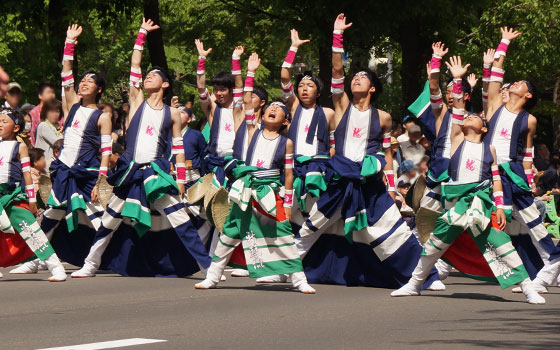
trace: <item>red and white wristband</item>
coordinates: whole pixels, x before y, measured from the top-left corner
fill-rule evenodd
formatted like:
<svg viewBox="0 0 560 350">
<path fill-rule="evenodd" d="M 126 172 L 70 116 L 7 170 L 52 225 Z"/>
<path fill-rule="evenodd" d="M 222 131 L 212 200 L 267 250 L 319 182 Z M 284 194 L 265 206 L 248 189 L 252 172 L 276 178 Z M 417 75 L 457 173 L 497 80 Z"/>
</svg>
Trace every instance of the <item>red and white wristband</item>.
<svg viewBox="0 0 560 350">
<path fill-rule="evenodd" d="M 294 159 L 294 154 L 292 153 L 288 154 L 286 154 L 285 159 L 285 169 L 293 169 Z"/>
<path fill-rule="evenodd" d="M 387 191 L 390 192 L 396 192 L 395 187 L 395 183 L 394 172 L 391 170 L 384 170 L 384 174 L 386 178 L 387 182 Z"/>
<path fill-rule="evenodd" d="M 142 73 L 140 68 L 132 67 L 131 68 L 129 82 L 130 80 L 130 86 L 137 87 L 137 88 L 141 86 L 140 85 L 142 81 Z"/>
<path fill-rule="evenodd" d="M 294 94 L 292 82 L 291 81 L 287 84 L 285 84 L 281 83 L 282 92 L 282 96 L 284 100 L 286 100 L 288 99 Z"/>
<path fill-rule="evenodd" d="M 430 95 L 430 100 L 431 108 L 434 109 L 438 109 L 442 108 L 443 104 L 443 97 L 441 91 L 441 89 L 437 95 Z"/>
<path fill-rule="evenodd" d="M 433 54 L 431 59 L 430 62 L 430 74 L 437 73 L 441 72 L 440 71 L 441 64 L 442 58 L 441 56 L 434 54 Z"/>
<path fill-rule="evenodd" d="M 200 93 L 198 94 L 200 102 L 204 104 L 209 102 L 209 93 L 207 87 L 204 92 L 205 93 Z"/>
<path fill-rule="evenodd" d="M 488 82 L 490 81 L 491 73 L 491 65 L 489 64 L 483 64 L 483 68 L 482 81 L 484 82 Z"/>
<path fill-rule="evenodd" d="M 452 90 L 453 98 L 459 99 L 459 100 L 463 98 L 462 83 L 462 79 L 454 78 L 453 81 L 453 88 Z"/>
<path fill-rule="evenodd" d="M 506 56 L 507 51 L 510 43 L 510 40 L 506 39 L 501 39 L 501 40 L 496 50 L 494 55 L 494 59 L 499 59 L 501 55 L 502 56 Z"/>
<path fill-rule="evenodd" d="M 288 69 L 292 68 L 298 49 L 298 47 L 291 46 L 282 65 L 282 68 L 288 68 Z"/>
<path fill-rule="evenodd" d="M 525 171 L 524 171 L 527 178 L 528 184 L 530 186 L 532 185 L 534 181 L 534 177 L 533 170 L 531 169 L 525 169 Z"/>
<path fill-rule="evenodd" d="M 99 171 L 98 176 L 103 175 L 107 176 L 108 174 L 108 167 L 104 166 L 101 166 L 99 169 Z"/>
<path fill-rule="evenodd" d="M 497 191 L 493 193 L 494 198 L 497 209 L 503 209 L 504 207 L 504 198 L 503 191 Z"/>
<path fill-rule="evenodd" d="M 505 75 L 505 70 L 497 67 L 492 67 L 491 69 L 491 73 L 490 82 L 496 82 L 503 83 L 504 73 Z"/>
<path fill-rule="evenodd" d="M 240 57 L 235 55 L 232 55 L 232 75 L 241 75 L 241 66 Z"/>
<path fill-rule="evenodd" d="M 391 133 L 389 132 L 390 133 L 385 133 L 383 139 L 382 148 L 386 149 L 391 147 Z"/>
<path fill-rule="evenodd" d="M 172 155 L 183 154 L 184 154 L 184 150 L 183 139 L 182 137 L 173 137 L 172 140 Z"/>
<path fill-rule="evenodd" d="M 35 190 L 34 185 L 28 185 L 26 186 L 25 187 L 26 193 L 28 197 L 30 203 L 35 203 L 37 202 Z"/>
<path fill-rule="evenodd" d="M 286 189 L 284 195 L 283 206 L 288 208 L 292 208 L 293 204 L 293 197 L 294 191 L 293 189 L 287 190 L 289 189 Z"/>
<path fill-rule="evenodd" d="M 254 88 L 254 82 L 255 72 L 248 71 L 247 74 L 245 81 L 244 90 L 244 92 L 252 92 Z"/>
<path fill-rule="evenodd" d="M 185 163 L 176 163 L 176 169 L 177 179 L 177 183 L 186 183 L 186 167 Z"/>
<path fill-rule="evenodd" d="M 143 28 L 140 28 L 135 42 L 134 49 L 135 50 L 143 51 L 143 47 L 144 47 L 147 36 L 147 30 Z"/>
<path fill-rule="evenodd" d="M 453 108 L 452 111 L 452 123 L 460 125 L 464 125 L 464 121 L 465 109 L 461 108 L 462 109 L 457 108 Z"/>
<path fill-rule="evenodd" d="M 234 88 L 233 91 L 233 99 L 235 103 L 242 103 L 243 101 L 243 88 Z"/>
<path fill-rule="evenodd" d="M 30 157 L 25 157 L 20 159 L 20 164 L 21 162 L 22 172 L 30 172 L 31 170 L 30 161 Z"/>
<path fill-rule="evenodd" d="M 332 51 L 338 53 L 342 53 L 344 52 L 343 45 L 343 31 L 341 30 L 334 30 L 333 32 L 333 36 Z"/>
<path fill-rule="evenodd" d="M 487 103 L 488 101 L 488 92 L 485 91 L 483 87 L 482 92 L 482 101 L 483 103 Z"/>
<path fill-rule="evenodd" d="M 532 163 L 534 156 L 534 148 L 532 147 L 530 148 L 526 148 L 524 152 L 524 155 L 522 161 L 531 161 Z"/>
<path fill-rule="evenodd" d="M 197 70 L 196 74 L 199 75 L 203 75 L 205 74 L 206 60 L 206 56 L 199 56 L 198 59 Z"/>
<path fill-rule="evenodd" d="M 70 61 L 74 60 L 75 40 L 73 40 L 66 38 L 63 53 L 63 62 L 66 61 Z"/>
<path fill-rule="evenodd" d="M 499 168 L 498 165 L 493 165 L 491 166 L 492 180 L 495 181 L 501 181 L 501 177 L 499 172 Z"/>
<path fill-rule="evenodd" d="M 336 95 L 344 93 L 344 77 L 340 78 L 332 78 L 331 81 L 331 93 L 334 95 Z"/>
<path fill-rule="evenodd" d="M 256 119 L 254 109 L 249 109 L 251 110 L 246 110 L 244 111 L 245 115 L 245 120 L 247 125 L 255 125 L 256 123 Z"/>
<path fill-rule="evenodd" d="M 110 156 L 112 153 L 112 145 L 113 141 L 111 135 L 101 135 L 101 156 Z"/>
<path fill-rule="evenodd" d="M 333 130 L 329 132 L 329 148 L 335 149 L 335 131 Z"/>
</svg>

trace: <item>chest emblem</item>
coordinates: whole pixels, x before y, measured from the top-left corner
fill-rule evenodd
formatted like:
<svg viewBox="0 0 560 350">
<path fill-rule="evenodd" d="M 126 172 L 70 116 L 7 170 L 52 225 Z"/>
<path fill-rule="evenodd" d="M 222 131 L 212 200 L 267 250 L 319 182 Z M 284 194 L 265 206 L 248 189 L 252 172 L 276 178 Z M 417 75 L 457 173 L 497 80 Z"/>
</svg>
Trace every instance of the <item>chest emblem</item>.
<svg viewBox="0 0 560 350">
<path fill-rule="evenodd" d="M 309 131 L 309 124 L 306 124 L 304 129 L 306 133 Z"/>
<path fill-rule="evenodd" d="M 75 120 L 73 123 L 72 127 L 76 129 L 78 129 L 80 125 L 80 124 L 79 120 Z"/>
<path fill-rule="evenodd" d="M 148 125 L 146 129 L 145 133 L 150 136 L 153 136 L 154 132 L 154 127 L 149 125 Z"/>
<path fill-rule="evenodd" d="M 361 128 L 354 128 L 353 133 L 352 137 L 353 136 L 355 138 L 361 138 L 361 134 L 360 134 L 362 130 Z"/>
<path fill-rule="evenodd" d="M 3 166 L 4 164 L 4 157 L 2 157 L 4 156 L 0 157 L 0 166 Z"/>
<path fill-rule="evenodd" d="M 474 160 L 468 159 L 466 161 L 466 166 L 465 166 L 467 170 L 471 171 L 475 171 L 476 170 L 474 164 L 475 163 Z"/>
<path fill-rule="evenodd" d="M 258 159 L 256 163 L 257 165 L 257 167 L 263 167 L 264 164 L 264 160 Z"/>
<path fill-rule="evenodd" d="M 228 132 L 232 132 L 232 124 L 228 123 L 226 123 L 225 126 L 225 130 Z"/>
<path fill-rule="evenodd" d="M 504 128 L 503 127 L 500 133 L 500 135 L 501 137 L 509 140 L 511 136 L 511 134 L 510 134 L 508 129 Z"/>
</svg>

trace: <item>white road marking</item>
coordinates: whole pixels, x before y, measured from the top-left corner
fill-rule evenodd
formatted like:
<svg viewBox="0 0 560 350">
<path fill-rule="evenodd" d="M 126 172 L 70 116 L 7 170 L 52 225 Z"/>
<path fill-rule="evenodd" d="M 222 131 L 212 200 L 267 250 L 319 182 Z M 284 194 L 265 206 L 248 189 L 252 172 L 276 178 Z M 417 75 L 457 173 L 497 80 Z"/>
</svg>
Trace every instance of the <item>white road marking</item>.
<svg viewBox="0 0 560 350">
<path fill-rule="evenodd" d="M 139 338 L 128 338 L 130 339 L 125 339 L 110 341 L 93 343 L 77 345 L 57 347 L 50 348 L 36 349 L 39 350 L 94 350 L 109 349 L 130 346 L 164 342 L 168 340 L 151 339 Z"/>
</svg>

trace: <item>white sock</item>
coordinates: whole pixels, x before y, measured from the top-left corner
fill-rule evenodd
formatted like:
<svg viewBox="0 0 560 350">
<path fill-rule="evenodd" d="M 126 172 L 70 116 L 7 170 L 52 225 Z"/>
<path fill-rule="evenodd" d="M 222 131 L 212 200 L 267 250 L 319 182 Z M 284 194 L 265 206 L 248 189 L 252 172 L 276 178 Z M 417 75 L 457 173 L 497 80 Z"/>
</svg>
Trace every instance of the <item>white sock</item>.
<svg viewBox="0 0 560 350">
<path fill-rule="evenodd" d="M 529 278 L 528 278 L 523 281 L 522 280 L 521 287 L 523 292 L 526 298 L 526 301 L 531 304 L 545 304 L 545 299 L 541 296 L 539 294 L 534 288 L 532 283 Z"/>
<path fill-rule="evenodd" d="M 420 294 L 421 288 L 422 287 L 417 285 L 417 284 L 410 281 L 409 282 L 397 290 L 393 291 L 391 294 L 392 297 L 415 296 L 421 295 Z"/>
<path fill-rule="evenodd" d="M 444 283 L 439 280 L 435 280 L 428 288 L 428 290 L 435 291 L 442 291 L 446 290 L 446 287 Z"/>
<path fill-rule="evenodd" d="M 196 284 L 195 285 L 195 289 L 215 289 L 218 283 L 210 279 L 206 279 Z"/>
</svg>

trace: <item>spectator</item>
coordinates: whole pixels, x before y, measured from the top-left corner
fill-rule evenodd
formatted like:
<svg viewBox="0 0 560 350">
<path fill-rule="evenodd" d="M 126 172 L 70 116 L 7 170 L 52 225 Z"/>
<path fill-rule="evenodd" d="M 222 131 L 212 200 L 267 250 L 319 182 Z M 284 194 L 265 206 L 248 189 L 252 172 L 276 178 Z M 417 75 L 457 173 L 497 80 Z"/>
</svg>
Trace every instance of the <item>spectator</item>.
<svg viewBox="0 0 560 350">
<path fill-rule="evenodd" d="M 39 104 L 32 109 L 29 113 L 31 117 L 31 130 L 30 134 L 31 138 L 31 144 L 35 146 L 36 141 L 36 131 L 38 126 L 41 122 L 40 115 L 41 115 L 41 111 L 44 101 L 51 100 L 56 98 L 54 87 L 50 82 L 42 82 L 38 87 L 37 93 L 38 93 Z"/>
<path fill-rule="evenodd" d="M 53 148 L 53 156 L 51 160 L 51 163 L 58 158 L 60 150 L 62 147 L 63 143 L 63 139 L 59 139 L 54 143 Z"/>
<path fill-rule="evenodd" d="M 404 133 L 400 132 L 403 133 L 397 137 L 397 139 L 401 144 L 401 146 L 404 141 L 408 141 L 409 137 L 409 127 L 415 125 L 417 126 L 416 118 L 412 116 L 408 115 L 403 119 L 402 126 Z"/>
<path fill-rule="evenodd" d="M 63 115 L 62 104 L 58 101 L 54 99 L 44 101 L 40 116 L 41 122 L 37 129 L 36 141 L 35 146 L 43 150 L 45 154 L 46 162 L 46 168 L 49 168 L 54 157 L 54 151 L 53 153 L 54 144 L 57 140 L 62 139 L 61 128 L 59 122 Z"/>
<path fill-rule="evenodd" d="M 41 174 L 47 174 L 46 169 L 46 165 L 45 154 L 43 150 L 38 148 L 34 148 L 29 150 L 29 154 L 31 167 L 31 175 L 35 189 L 37 194 L 39 190 L 39 179 Z"/>
<path fill-rule="evenodd" d="M 120 156 L 124 153 L 124 149 L 121 144 L 117 143 L 113 143 L 112 146 L 112 153 L 109 160 L 109 169 L 114 169 L 116 166 L 117 161 Z"/>
<path fill-rule="evenodd" d="M 400 176 L 397 180 L 397 184 L 401 182 L 402 181 L 406 183 L 413 184 L 416 179 L 418 176 L 417 172 L 418 168 L 414 163 L 413 161 L 409 160 L 404 160 L 401 165 L 400 168 Z"/>
<path fill-rule="evenodd" d="M 20 85 L 16 82 L 12 82 L 7 85 L 8 87 L 7 94 L 6 92 L 4 106 L 10 108 L 14 110 L 18 110 L 22 97 L 22 89 Z"/>
<path fill-rule="evenodd" d="M 546 145 L 544 144 L 539 144 L 535 145 L 535 151 L 534 162 L 533 162 L 538 171 L 545 171 L 549 169 L 550 163 L 550 153 Z"/>
<path fill-rule="evenodd" d="M 409 227 L 409 228 L 413 229 L 415 226 L 415 215 L 414 211 L 411 207 L 407 205 L 405 199 L 408 192 L 412 184 L 404 181 L 400 181 L 397 185 L 397 191 L 395 197 L 395 202 L 400 211 L 403 218 Z"/>
<path fill-rule="evenodd" d="M 408 126 L 408 136 L 407 140 L 403 141 L 399 141 L 402 154 L 404 159 L 413 161 L 414 164 L 418 165 L 424 156 L 426 149 L 418 142 L 422 139 L 422 135 L 420 127 L 414 124 Z"/>
<path fill-rule="evenodd" d="M 25 125 L 23 130 L 16 136 L 16 140 L 19 142 L 26 144 L 27 148 L 29 149 L 33 147 L 31 143 L 30 133 L 31 129 L 31 117 L 28 113 L 35 107 L 32 105 L 27 104 L 22 107 L 20 111 L 23 116 L 24 114 Z"/>
<path fill-rule="evenodd" d="M 423 175 L 421 176 L 427 177 L 428 167 L 430 157 L 425 155 L 421 160 L 419 164 L 418 165 L 418 175 Z"/>
<path fill-rule="evenodd" d="M 393 157 L 393 170 L 395 174 L 395 178 L 398 178 L 398 172 L 400 165 L 403 161 L 402 156 L 400 149 L 400 145 L 398 141 L 395 137 L 391 136 L 391 150 Z"/>
<path fill-rule="evenodd" d="M 391 136 L 397 138 L 403 133 L 403 129 L 402 124 L 397 122 L 398 121 L 393 120 L 392 130 L 391 132 Z"/>
<path fill-rule="evenodd" d="M 194 99 L 194 95 L 190 95 L 190 93 L 187 97 L 187 99 L 184 106 L 189 109 L 191 110 L 191 122 L 195 122 L 197 120 L 195 115 L 194 114 L 193 109 Z"/>
<path fill-rule="evenodd" d="M 171 98 L 170 105 L 170 106 L 174 108 L 178 108 L 179 106 L 179 100 L 178 96 L 174 96 Z"/>
</svg>

